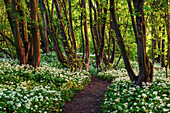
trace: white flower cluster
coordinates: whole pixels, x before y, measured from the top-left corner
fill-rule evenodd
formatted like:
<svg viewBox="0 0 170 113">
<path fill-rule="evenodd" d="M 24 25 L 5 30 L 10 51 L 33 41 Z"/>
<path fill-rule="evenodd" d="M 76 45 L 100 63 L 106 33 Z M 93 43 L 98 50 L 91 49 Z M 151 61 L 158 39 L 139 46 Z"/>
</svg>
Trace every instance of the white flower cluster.
<svg viewBox="0 0 170 113">
<path fill-rule="evenodd" d="M 0 113 L 1 111 L 20 112 L 50 112 L 48 111 L 58 112 L 62 110 L 61 108 L 64 104 L 64 102 L 70 99 L 73 95 L 76 90 L 80 90 L 82 89 L 84 85 L 88 84 L 90 81 L 90 74 L 84 71 L 73 73 L 68 70 L 62 69 L 57 69 L 53 67 L 46 66 L 40 67 L 36 69 L 31 66 L 27 65 L 21 65 L 21 66 L 17 64 L 19 62 L 6 59 L 0 59 Z"/>
<path fill-rule="evenodd" d="M 131 82 L 129 77 L 127 74 L 125 69 L 121 69 L 119 70 L 111 70 L 104 72 L 100 72 L 98 76 L 102 78 L 109 78 L 113 79 L 112 84 L 108 89 L 103 100 L 103 102 L 101 106 L 103 112 L 107 113 L 114 112 L 151 112 L 149 113 L 156 112 L 166 112 L 166 113 L 170 112 L 170 106 L 169 101 L 170 97 L 169 92 L 170 94 L 169 88 L 170 90 L 170 79 L 165 77 L 165 70 L 154 70 L 154 79 L 152 83 L 147 83 L 143 82 L 143 89 L 138 86 L 134 87 Z M 135 73 L 137 73 L 137 68 L 133 68 L 135 69 Z"/>
</svg>

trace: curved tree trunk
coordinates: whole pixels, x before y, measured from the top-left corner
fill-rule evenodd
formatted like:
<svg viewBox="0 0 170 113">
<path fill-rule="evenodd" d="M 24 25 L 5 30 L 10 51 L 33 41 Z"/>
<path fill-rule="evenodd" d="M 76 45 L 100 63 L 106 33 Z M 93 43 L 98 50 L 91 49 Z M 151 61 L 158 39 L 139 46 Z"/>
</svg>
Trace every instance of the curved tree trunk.
<svg viewBox="0 0 170 113">
<path fill-rule="evenodd" d="M 11 25 L 14 27 L 10 27 L 13 29 L 13 33 L 15 41 L 16 50 L 18 58 L 20 62 L 20 64 L 26 64 L 25 50 L 22 38 L 20 34 L 20 29 L 18 17 L 16 14 L 17 14 L 18 6 L 18 2 L 17 4 L 18 0 L 12 0 L 12 14 L 13 20 L 11 20 L 12 22 L 10 23 L 14 23 Z"/>
<path fill-rule="evenodd" d="M 144 0 L 139 0 L 137 1 L 133 0 L 134 7 L 136 10 L 136 12 L 142 14 L 139 16 L 140 15 L 136 15 L 136 21 L 138 33 L 137 44 L 137 48 L 139 68 L 139 73 L 138 78 L 136 82 L 136 84 L 137 84 L 141 85 L 140 84 L 145 81 L 150 82 L 152 81 L 153 77 L 153 66 L 151 62 L 150 62 L 148 57 L 146 53 L 146 27 L 145 23 L 143 7 L 144 3 Z"/>
<path fill-rule="evenodd" d="M 65 26 L 63 20 L 62 11 L 61 13 L 61 8 L 60 8 L 58 0 L 53 0 L 56 7 L 57 15 L 58 19 L 60 19 L 59 30 L 60 30 L 60 34 L 63 39 L 62 42 L 63 40 L 63 44 L 65 51 L 65 52 L 69 61 L 67 62 L 69 62 L 69 66 L 72 71 L 74 70 L 73 67 L 74 69 L 74 64 L 73 57 L 75 57 L 71 55 L 73 55 L 73 52 L 69 44 L 67 34 L 66 36 Z"/>
<path fill-rule="evenodd" d="M 137 34 L 137 41 L 136 39 L 137 44 L 138 56 L 139 69 L 139 73 L 138 77 L 136 77 L 130 64 L 128 55 L 127 54 L 123 40 L 122 36 L 121 35 L 120 30 L 118 26 L 115 11 L 115 5 L 114 0 L 110 0 L 110 9 L 113 21 L 113 25 L 118 42 L 118 44 L 120 48 L 123 58 L 126 70 L 127 70 L 128 74 L 130 77 L 131 81 L 135 81 L 135 84 L 140 85 L 141 85 L 142 82 L 146 82 L 147 81 L 151 82 L 153 78 L 153 68 L 152 64 L 149 60 L 149 59 L 146 54 L 146 28 L 143 9 L 144 0 L 137 0 L 139 1 L 133 0 L 134 6 L 134 7 L 136 10 L 136 12 L 142 14 L 140 15 L 136 15 L 136 27 L 135 27 L 135 23 L 132 16 L 132 21 L 134 29 L 134 32 L 136 32 L 135 28 L 136 29 L 137 28 L 137 32 L 135 35 Z M 130 9 L 131 14 L 132 13 L 131 10 L 133 9 Z M 131 5 L 128 6 L 131 8 Z"/>
<path fill-rule="evenodd" d="M 120 32 L 120 29 L 119 29 L 116 17 L 115 9 L 115 5 L 114 0 L 110 0 L 110 10 L 112 17 L 113 25 L 116 36 L 118 43 L 120 49 L 122 54 L 125 66 L 126 69 L 131 80 L 131 81 L 135 81 L 136 79 L 135 73 L 134 73 L 130 63 L 129 58 L 127 54 L 127 51 L 126 51 L 122 36 Z"/>
</svg>

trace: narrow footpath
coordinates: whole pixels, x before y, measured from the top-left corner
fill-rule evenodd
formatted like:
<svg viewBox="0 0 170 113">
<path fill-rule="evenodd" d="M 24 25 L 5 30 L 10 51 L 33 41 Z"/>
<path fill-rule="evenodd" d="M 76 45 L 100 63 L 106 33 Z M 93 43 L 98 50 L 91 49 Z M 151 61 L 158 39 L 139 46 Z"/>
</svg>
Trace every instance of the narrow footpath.
<svg viewBox="0 0 170 113">
<path fill-rule="evenodd" d="M 85 88 L 81 91 L 75 94 L 71 101 L 66 103 L 64 106 L 63 112 L 61 113 L 100 113 L 100 107 L 99 107 L 101 103 L 101 101 L 104 96 L 106 89 L 107 91 L 107 85 L 108 87 L 111 83 L 110 81 L 106 80 L 102 80 L 97 77 L 98 76 L 93 75 L 91 78 L 91 82 L 88 86 L 84 87 Z"/>
</svg>

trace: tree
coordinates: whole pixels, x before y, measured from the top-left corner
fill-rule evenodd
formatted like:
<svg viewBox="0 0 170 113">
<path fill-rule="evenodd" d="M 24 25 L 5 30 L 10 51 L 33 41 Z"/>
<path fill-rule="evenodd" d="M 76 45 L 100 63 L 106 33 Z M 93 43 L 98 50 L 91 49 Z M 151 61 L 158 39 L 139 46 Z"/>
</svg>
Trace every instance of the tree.
<svg viewBox="0 0 170 113">
<path fill-rule="evenodd" d="M 107 68 L 110 67 L 110 64 L 113 64 L 115 57 L 116 46 L 115 39 L 113 35 L 113 30 L 111 16 L 109 15 L 110 22 L 109 20 L 109 22 L 110 26 L 108 26 L 109 32 L 109 39 L 107 36 L 106 27 L 107 27 L 106 23 L 108 18 L 107 14 L 108 10 L 108 0 L 104 1 L 97 1 L 93 2 L 92 0 L 89 0 L 89 8 L 90 24 L 90 28 L 92 36 L 93 43 L 96 59 L 96 64 L 98 69 L 101 70 L 102 68 L 101 64 L 102 60 L 103 60 Z M 104 48 L 105 42 L 106 41 L 107 41 L 108 51 L 108 57 L 106 57 L 106 52 Z M 111 42 L 112 40 L 113 46 L 113 50 L 111 54 L 111 47 L 110 49 Z"/>
<path fill-rule="evenodd" d="M 30 0 L 31 14 L 30 12 L 31 16 L 31 23 L 32 21 L 31 26 L 31 32 L 32 36 L 31 39 L 32 37 L 31 42 L 32 40 L 31 45 L 33 47 L 30 47 L 34 49 L 30 51 L 33 51 L 33 54 L 32 58 L 33 56 L 33 61 L 29 63 L 35 67 L 39 67 L 40 65 L 41 54 L 40 47 L 40 41 L 39 37 L 38 22 L 37 24 L 38 20 L 38 16 L 37 18 L 38 11 L 37 0 Z"/>
<path fill-rule="evenodd" d="M 85 0 L 82 0 L 82 6 L 84 10 L 83 15 L 84 20 L 85 18 L 84 27 L 85 36 L 86 44 L 86 54 L 85 63 L 85 67 L 88 71 L 89 70 L 89 66 L 90 56 L 90 47 L 88 34 L 87 23 L 86 10 L 86 4 Z"/>
<path fill-rule="evenodd" d="M 36 0 L 30 1 L 31 17 L 32 22 L 31 27 L 31 35 L 28 34 L 28 32 L 27 28 L 29 24 L 30 23 L 25 20 L 27 20 L 25 16 L 26 12 L 23 7 L 23 5 L 27 5 L 25 3 L 25 1 L 15 0 L 4 0 L 4 3 L 5 1 L 8 16 L 8 19 L 10 23 L 12 31 L 15 41 L 16 50 L 18 58 L 20 62 L 20 64 L 26 64 L 28 63 L 34 66 L 35 67 L 39 67 L 40 63 L 40 56 L 41 58 L 40 47 L 39 34 L 37 20 L 38 22 L 37 15 L 38 11 L 38 7 L 36 1 Z M 20 17 L 21 19 L 18 18 Z M 11 8 L 12 6 L 12 10 Z"/>
<path fill-rule="evenodd" d="M 118 44 L 120 48 L 123 58 L 125 66 L 126 69 L 131 80 L 131 81 L 135 81 L 132 83 L 138 84 L 136 85 L 141 85 L 143 81 L 144 82 L 151 82 L 153 77 L 153 67 L 151 62 L 150 62 L 148 57 L 146 53 L 146 28 L 144 14 L 143 8 L 144 2 L 144 0 L 139 0 L 137 1 L 133 0 L 134 7 L 135 9 L 135 13 L 137 13 L 136 18 L 136 23 L 135 23 L 132 18 L 132 22 L 134 27 L 134 31 L 136 35 L 136 39 L 138 54 L 139 71 L 139 75 L 137 76 L 135 76 L 135 75 L 129 61 L 129 58 L 126 51 L 122 36 L 120 32 L 120 30 L 118 26 L 115 11 L 115 5 L 114 0 L 111 0 L 110 3 L 110 7 L 113 23 L 114 28 L 115 32 L 118 42 Z M 129 8 L 131 9 L 131 7 L 129 4 Z"/>
<path fill-rule="evenodd" d="M 15 43 L 12 41 L 14 40 L 12 40 L 8 37 L 2 32 L 0 30 L 0 34 L 3 38 L 4 39 L 0 40 L 0 42 L 5 42 L 6 45 L 8 49 L 8 51 L 4 49 L 1 47 L 0 46 L 0 51 L 1 51 L 7 55 L 5 56 L 12 58 L 13 60 L 13 54 L 12 56 L 11 48 L 9 46 L 8 41 L 13 45 L 11 46 L 15 46 Z M 3 57 L 2 55 L 1 57 Z"/>
<path fill-rule="evenodd" d="M 42 27 L 40 24 L 40 31 L 42 42 L 42 49 L 44 53 L 48 53 L 49 51 L 49 47 L 48 46 L 49 44 L 47 30 L 47 21 L 48 21 L 47 17 L 48 19 L 47 14 L 48 14 L 45 6 L 45 0 L 39 0 L 41 12 L 42 17 L 43 21 L 42 22 L 44 23 Z M 41 19 L 39 15 L 38 20 L 39 18 L 39 24 L 41 21 Z"/>
<path fill-rule="evenodd" d="M 59 48 L 59 43 L 57 38 L 55 37 L 52 38 L 54 45 L 56 49 L 55 49 L 57 53 L 59 61 L 66 67 L 70 68 L 73 71 L 77 71 L 77 68 L 81 69 L 82 67 L 80 62 L 77 57 L 77 45 L 76 38 L 74 34 L 72 18 L 71 1 L 69 0 L 69 21 L 67 17 L 66 4 L 68 2 L 63 1 L 53 0 L 54 3 L 56 8 L 57 16 L 59 22 L 58 26 L 61 39 L 62 38 L 63 45 L 65 52 L 66 56 L 66 58 L 62 52 L 60 46 Z M 85 21 L 83 22 L 84 26 L 84 30 L 86 45 L 86 56 L 85 61 L 82 60 L 83 67 L 88 71 L 89 67 L 90 55 L 90 49 L 88 33 L 87 26 L 86 9 L 86 5 L 85 1 L 82 1 L 82 10 L 83 8 L 82 19 L 83 17 Z M 66 15 L 63 15 L 62 9 L 62 5 L 63 3 L 63 7 L 64 13 Z M 65 16 L 66 20 L 66 21 L 63 19 Z M 68 29 L 68 32 L 65 30 Z M 70 33 L 71 31 L 71 35 L 70 37 Z M 57 44 L 54 43 L 58 42 L 57 43 Z M 51 31 L 53 31 L 52 29 Z M 65 24 L 66 23 L 68 24 Z M 73 45 L 70 45 L 71 44 Z"/>
</svg>

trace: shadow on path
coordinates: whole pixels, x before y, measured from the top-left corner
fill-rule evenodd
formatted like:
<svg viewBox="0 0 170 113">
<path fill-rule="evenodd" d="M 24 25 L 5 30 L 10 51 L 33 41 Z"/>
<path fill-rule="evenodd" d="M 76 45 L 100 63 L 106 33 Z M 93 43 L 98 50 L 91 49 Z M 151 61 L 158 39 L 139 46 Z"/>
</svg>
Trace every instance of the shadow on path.
<svg viewBox="0 0 170 113">
<path fill-rule="evenodd" d="M 107 85 L 108 87 L 111 83 L 111 82 L 107 80 L 103 80 L 99 79 L 96 75 L 93 75 L 91 78 L 91 82 L 88 86 L 84 87 L 85 88 L 81 91 L 75 94 L 71 101 L 70 102 L 66 102 L 64 106 L 63 112 L 61 113 L 100 113 L 100 108 L 99 108 L 101 100 L 104 96 L 105 91 L 107 90 Z"/>
</svg>

